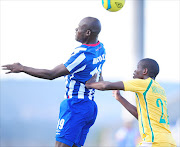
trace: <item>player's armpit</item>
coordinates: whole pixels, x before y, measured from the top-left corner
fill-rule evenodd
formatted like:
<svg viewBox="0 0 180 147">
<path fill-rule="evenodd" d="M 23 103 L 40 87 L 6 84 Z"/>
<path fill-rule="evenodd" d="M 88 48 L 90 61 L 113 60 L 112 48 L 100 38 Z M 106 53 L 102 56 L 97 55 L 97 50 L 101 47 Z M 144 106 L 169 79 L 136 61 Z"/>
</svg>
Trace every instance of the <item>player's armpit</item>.
<svg viewBox="0 0 180 147">
<path fill-rule="evenodd" d="M 50 71 L 50 78 L 53 79 L 63 76 L 70 74 L 70 73 L 67 68 L 66 68 L 64 64 L 61 64 L 57 66 L 51 70 Z"/>
</svg>

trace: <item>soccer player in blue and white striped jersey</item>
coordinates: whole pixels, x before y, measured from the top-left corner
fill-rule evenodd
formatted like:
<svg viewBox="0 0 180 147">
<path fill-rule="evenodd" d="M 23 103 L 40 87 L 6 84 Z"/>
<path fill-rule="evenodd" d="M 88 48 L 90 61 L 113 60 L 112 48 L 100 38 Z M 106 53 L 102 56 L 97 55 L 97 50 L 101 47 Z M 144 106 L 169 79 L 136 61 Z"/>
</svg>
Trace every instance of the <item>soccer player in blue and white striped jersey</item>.
<svg viewBox="0 0 180 147">
<path fill-rule="evenodd" d="M 97 106 L 94 100 L 94 89 L 86 89 L 85 84 L 94 74 L 98 75 L 96 80 L 103 80 L 102 75 L 102 67 L 105 61 L 105 50 L 103 44 L 98 41 L 98 36 L 101 30 L 101 26 L 100 21 L 96 18 L 90 17 L 86 17 L 80 21 L 78 28 L 76 30 L 76 41 L 82 42 L 82 45 L 76 48 L 67 62 L 63 64 L 57 65 L 54 69 L 50 70 L 44 69 L 37 69 L 21 65 L 20 63 L 16 63 L 2 66 L 4 70 L 11 70 L 6 73 L 16 73 L 23 72 L 32 76 L 40 78 L 47 79 L 51 80 L 65 75 L 66 85 L 65 100 L 61 102 L 60 109 L 59 118 L 56 133 L 56 140 L 55 147 L 76 147 L 83 146 L 88 132 L 90 127 L 94 124 L 97 114 Z"/>
<path fill-rule="evenodd" d="M 102 67 L 105 61 L 105 50 L 102 43 L 98 42 L 95 44 L 83 44 L 79 47 L 76 48 L 74 52 L 71 56 L 69 60 L 64 64 L 68 70 L 71 74 L 67 75 L 66 78 L 66 91 L 65 98 L 70 98 L 87 99 L 87 98 L 92 100 L 94 97 L 94 89 L 92 89 L 90 90 L 85 88 L 85 82 L 89 79 L 96 73 L 101 73 Z"/>
</svg>

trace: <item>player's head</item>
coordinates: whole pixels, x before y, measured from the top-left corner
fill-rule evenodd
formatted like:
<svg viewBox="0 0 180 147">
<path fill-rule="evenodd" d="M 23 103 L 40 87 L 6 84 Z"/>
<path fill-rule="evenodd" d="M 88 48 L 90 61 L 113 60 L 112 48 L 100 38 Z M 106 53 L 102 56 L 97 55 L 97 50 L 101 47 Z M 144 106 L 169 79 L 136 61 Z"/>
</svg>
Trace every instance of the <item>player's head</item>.
<svg viewBox="0 0 180 147">
<path fill-rule="evenodd" d="M 145 58 L 141 60 L 140 60 L 137 66 L 137 69 L 135 70 L 133 76 L 134 74 L 133 78 L 145 79 L 149 77 L 150 77 L 154 79 L 155 79 L 159 72 L 159 67 L 158 63 L 154 60 L 149 58 Z"/>
<path fill-rule="evenodd" d="M 86 43 L 86 42 L 91 40 L 92 39 L 96 39 L 101 30 L 101 25 L 100 21 L 96 18 L 92 17 L 86 17 L 80 21 L 79 25 L 76 29 L 76 35 L 75 39 L 80 42 L 82 43 Z"/>
</svg>

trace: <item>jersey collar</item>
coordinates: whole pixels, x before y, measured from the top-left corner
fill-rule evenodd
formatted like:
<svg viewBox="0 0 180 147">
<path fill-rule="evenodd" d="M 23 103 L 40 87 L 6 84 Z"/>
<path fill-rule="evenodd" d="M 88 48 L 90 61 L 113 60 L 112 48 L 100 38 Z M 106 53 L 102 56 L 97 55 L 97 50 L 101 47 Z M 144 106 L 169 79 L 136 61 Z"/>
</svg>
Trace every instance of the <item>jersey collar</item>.
<svg viewBox="0 0 180 147">
<path fill-rule="evenodd" d="M 96 44 L 84 44 L 82 45 L 91 46 L 96 46 L 100 44 L 99 40 Z"/>
</svg>

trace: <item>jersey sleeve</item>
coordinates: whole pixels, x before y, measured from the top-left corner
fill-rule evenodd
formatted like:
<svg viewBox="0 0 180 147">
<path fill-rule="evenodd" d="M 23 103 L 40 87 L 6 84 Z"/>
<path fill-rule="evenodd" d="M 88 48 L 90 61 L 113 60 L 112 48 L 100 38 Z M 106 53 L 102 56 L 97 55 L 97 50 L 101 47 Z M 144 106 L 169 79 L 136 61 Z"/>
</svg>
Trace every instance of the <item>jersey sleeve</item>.
<svg viewBox="0 0 180 147">
<path fill-rule="evenodd" d="M 132 79 L 134 80 L 123 81 L 124 87 L 124 91 L 139 92 L 144 92 L 144 91 L 147 86 L 147 82 L 145 80 L 141 79 Z"/>
<path fill-rule="evenodd" d="M 79 72 L 85 69 L 87 60 L 86 61 L 86 56 L 84 51 L 80 50 L 81 51 L 76 52 L 78 51 L 72 53 L 71 56 L 68 61 L 64 64 L 66 68 L 67 68 L 70 73 L 74 73 Z"/>
</svg>

